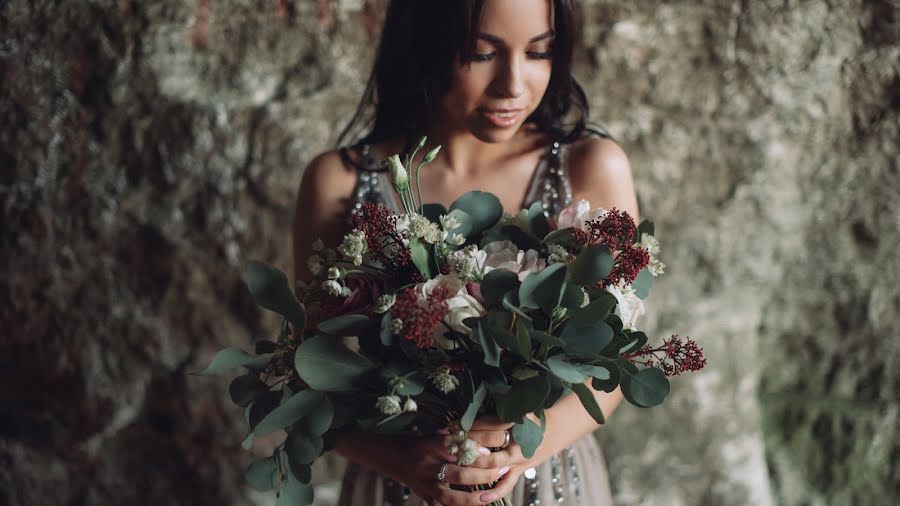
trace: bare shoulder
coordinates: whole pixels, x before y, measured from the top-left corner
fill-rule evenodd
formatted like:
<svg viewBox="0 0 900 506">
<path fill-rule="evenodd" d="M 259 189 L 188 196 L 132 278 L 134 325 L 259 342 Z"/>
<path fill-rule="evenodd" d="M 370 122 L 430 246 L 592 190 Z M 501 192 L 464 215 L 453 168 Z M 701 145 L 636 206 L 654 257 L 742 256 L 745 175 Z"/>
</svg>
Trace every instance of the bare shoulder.
<svg viewBox="0 0 900 506">
<path fill-rule="evenodd" d="M 295 267 L 295 275 L 297 279 L 306 277 L 305 271 L 302 267 L 310 253 L 310 246 L 315 239 L 321 239 L 327 244 L 334 245 L 346 231 L 351 204 L 350 200 L 357 181 L 357 173 L 355 168 L 344 161 L 337 149 L 320 154 L 311 161 L 305 169 L 298 189 L 293 226 Z"/>
<path fill-rule="evenodd" d="M 638 211 L 631 165 L 625 152 L 618 144 L 610 139 L 594 136 L 585 136 L 572 143 L 569 149 L 568 164 L 574 199 L 587 199 L 593 207 L 616 208 L 627 211 L 637 219 Z"/>
</svg>

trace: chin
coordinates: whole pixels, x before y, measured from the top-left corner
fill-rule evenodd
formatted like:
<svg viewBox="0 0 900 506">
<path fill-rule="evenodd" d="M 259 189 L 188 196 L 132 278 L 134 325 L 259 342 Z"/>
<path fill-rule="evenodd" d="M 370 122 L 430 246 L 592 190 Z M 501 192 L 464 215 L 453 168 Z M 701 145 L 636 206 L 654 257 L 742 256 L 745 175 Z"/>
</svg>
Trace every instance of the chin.
<svg viewBox="0 0 900 506">
<path fill-rule="evenodd" d="M 513 127 L 505 128 L 494 128 L 496 127 L 487 128 L 480 126 L 470 128 L 470 131 L 474 137 L 483 142 L 488 143 L 502 143 L 510 140 L 518 133 L 522 126 L 521 124 Z"/>
</svg>

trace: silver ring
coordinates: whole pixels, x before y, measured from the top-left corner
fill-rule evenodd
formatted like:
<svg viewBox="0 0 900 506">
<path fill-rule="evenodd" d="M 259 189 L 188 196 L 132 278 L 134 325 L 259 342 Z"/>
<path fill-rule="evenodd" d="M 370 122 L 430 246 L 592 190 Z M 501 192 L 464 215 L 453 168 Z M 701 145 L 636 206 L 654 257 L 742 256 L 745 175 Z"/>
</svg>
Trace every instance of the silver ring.
<svg viewBox="0 0 900 506">
<path fill-rule="evenodd" d="M 504 431 L 505 433 L 505 438 L 504 443 L 498 448 L 504 449 L 508 447 L 510 443 L 511 437 L 510 431 L 508 429 Z"/>
<path fill-rule="evenodd" d="M 446 469 L 448 465 L 447 463 L 443 463 L 440 468 L 439 471 L 436 476 L 437 480 L 442 483 L 446 483 L 445 479 L 446 477 Z"/>
</svg>

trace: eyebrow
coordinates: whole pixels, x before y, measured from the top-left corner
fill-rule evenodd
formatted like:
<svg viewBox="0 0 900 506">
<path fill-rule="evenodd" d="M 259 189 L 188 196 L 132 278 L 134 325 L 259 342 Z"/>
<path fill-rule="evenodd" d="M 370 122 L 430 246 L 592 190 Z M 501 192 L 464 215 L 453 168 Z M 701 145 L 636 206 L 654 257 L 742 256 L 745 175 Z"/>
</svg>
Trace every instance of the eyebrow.
<svg viewBox="0 0 900 506">
<path fill-rule="evenodd" d="M 501 38 L 494 35 L 479 32 L 476 37 L 496 44 L 504 44 L 504 42 Z M 551 30 L 544 33 L 529 39 L 528 43 L 532 43 L 552 37 L 556 34 Z"/>
</svg>

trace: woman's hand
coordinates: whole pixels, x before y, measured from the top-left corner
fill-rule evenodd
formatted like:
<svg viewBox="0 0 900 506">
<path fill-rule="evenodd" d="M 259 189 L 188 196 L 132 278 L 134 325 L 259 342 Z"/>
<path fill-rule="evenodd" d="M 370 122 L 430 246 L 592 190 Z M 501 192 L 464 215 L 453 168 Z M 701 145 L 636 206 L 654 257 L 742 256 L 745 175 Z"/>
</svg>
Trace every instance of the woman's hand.
<svg viewBox="0 0 900 506">
<path fill-rule="evenodd" d="M 475 420 L 469 433 L 469 437 L 483 446 L 495 449 L 489 454 L 482 454 L 471 466 L 485 469 L 509 467 L 512 469 L 523 466 L 530 461 L 522 455 L 521 448 L 510 436 L 507 440 L 507 434 L 515 424 L 501 422 L 497 417 L 483 417 Z M 529 465 L 523 468 L 520 473 L 529 467 L 534 467 Z"/>
<path fill-rule="evenodd" d="M 448 449 L 452 442 L 452 437 L 448 435 L 404 438 L 387 447 L 385 454 L 387 462 L 385 468 L 378 470 L 396 481 L 406 484 L 418 496 L 425 500 L 429 506 L 473 506 L 486 504 L 504 497 L 497 490 L 475 491 L 471 492 L 453 489 L 471 486 L 492 484 L 511 471 L 509 466 L 491 467 L 460 466 L 456 464 L 457 457 L 449 453 Z M 486 448 L 481 446 L 479 453 L 483 459 L 492 453 Z M 443 483 L 437 477 L 443 464 L 446 464 Z M 479 436 L 497 437 L 497 435 L 481 434 Z M 504 437 L 500 430 L 500 438 Z"/>
</svg>

